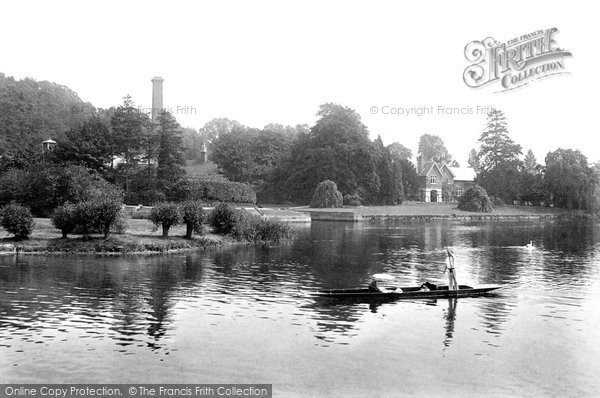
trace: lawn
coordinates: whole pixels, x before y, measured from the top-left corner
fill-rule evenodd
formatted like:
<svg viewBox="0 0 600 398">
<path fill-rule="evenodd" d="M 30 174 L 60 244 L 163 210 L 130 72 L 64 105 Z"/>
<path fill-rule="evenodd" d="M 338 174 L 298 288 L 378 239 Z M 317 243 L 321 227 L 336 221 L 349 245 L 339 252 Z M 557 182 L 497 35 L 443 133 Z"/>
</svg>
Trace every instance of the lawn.
<svg viewBox="0 0 600 398">
<path fill-rule="evenodd" d="M 504 205 L 506 206 L 494 208 L 492 213 L 480 213 L 463 211 L 458 209 L 456 203 L 435 203 L 413 202 L 406 202 L 405 204 L 394 206 L 370 206 L 348 207 L 333 209 L 311 209 L 307 208 L 302 210 L 308 211 L 351 212 L 362 216 L 377 215 L 420 216 L 466 215 L 479 215 L 492 214 L 490 215 L 524 216 L 535 215 L 533 216 L 568 214 L 569 210 L 547 207 L 525 206 Z"/>
</svg>

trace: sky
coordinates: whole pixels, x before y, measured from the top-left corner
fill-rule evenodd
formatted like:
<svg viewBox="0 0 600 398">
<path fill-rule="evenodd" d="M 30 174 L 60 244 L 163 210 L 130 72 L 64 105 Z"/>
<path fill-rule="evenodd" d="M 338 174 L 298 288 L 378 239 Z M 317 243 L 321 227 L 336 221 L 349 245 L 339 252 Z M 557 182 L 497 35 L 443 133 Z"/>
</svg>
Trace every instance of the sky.
<svg viewBox="0 0 600 398">
<path fill-rule="evenodd" d="M 72 88 L 83 100 L 103 109 L 116 105 L 129 93 L 139 107 L 151 107 L 151 78 L 158 75 L 164 78 L 164 103 L 184 127 L 199 128 L 213 118 L 226 117 L 252 127 L 262 127 L 269 123 L 313 125 L 320 105 L 331 101 L 357 110 L 374 140 L 379 134 L 386 145 L 396 141 L 417 152 L 419 136 L 426 133 L 439 135 L 455 159 L 465 166 L 470 149 L 475 147 L 485 124 L 485 107 L 494 106 L 505 112 L 511 137 L 526 150 L 532 149 L 541 164 L 547 153 L 560 147 L 579 149 L 592 161 L 600 160 L 600 147 L 597 143 L 597 94 L 600 87 L 595 5 L 549 1 L 459 2 L 305 1 L 226 1 L 210 2 L 188 1 L 21 1 L 2 4 L 0 72 L 12 77 L 51 81 Z M 535 81 L 522 88 L 500 93 L 498 84 L 474 89 L 464 84 L 463 71 L 470 65 L 463 51 L 469 42 L 491 37 L 503 43 L 520 35 L 556 27 L 555 43 L 574 55 L 564 60 L 566 73 Z M 392 109 L 429 108 L 427 114 L 392 114 Z"/>
</svg>

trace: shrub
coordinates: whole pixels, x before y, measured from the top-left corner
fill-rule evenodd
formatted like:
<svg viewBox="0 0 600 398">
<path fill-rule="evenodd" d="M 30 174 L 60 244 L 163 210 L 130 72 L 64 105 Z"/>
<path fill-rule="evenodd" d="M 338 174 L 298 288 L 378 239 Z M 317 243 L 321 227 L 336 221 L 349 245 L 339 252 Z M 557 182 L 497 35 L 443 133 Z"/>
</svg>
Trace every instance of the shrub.
<svg viewBox="0 0 600 398">
<path fill-rule="evenodd" d="M 254 234 L 253 239 L 254 241 L 277 242 L 283 239 L 290 239 L 293 235 L 293 230 L 289 223 L 276 219 L 259 219 L 254 228 Z"/>
<path fill-rule="evenodd" d="M 334 182 L 329 180 L 326 180 L 319 183 L 316 188 L 310 206 L 314 208 L 335 208 L 342 207 L 343 201 L 342 194 L 337 190 L 337 186 Z"/>
<path fill-rule="evenodd" d="M 462 196 L 460 197 L 458 207 L 460 210 L 476 212 L 492 212 L 492 207 L 491 202 L 488 196 L 486 191 L 481 187 L 477 185 L 468 188 Z"/>
<path fill-rule="evenodd" d="M 74 214 L 76 226 L 80 233 L 82 233 L 85 239 L 89 238 L 93 228 L 98 222 L 96 218 L 96 213 L 94 205 L 91 201 L 87 201 L 76 204 Z"/>
<path fill-rule="evenodd" d="M 218 234 L 232 234 L 236 225 L 243 221 L 245 211 L 236 209 L 228 204 L 224 203 L 218 204 L 210 214 L 209 221 L 210 225 L 214 228 L 214 232 Z"/>
<path fill-rule="evenodd" d="M 500 198 L 498 197 L 494 197 L 492 203 L 493 207 L 497 207 L 496 208 L 505 206 L 505 205 L 504 201 Z"/>
<path fill-rule="evenodd" d="M 103 198 L 105 199 L 93 200 L 92 204 L 95 214 L 95 226 L 102 228 L 105 240 L 109 237 L 111 228 L 118 220 L 122 220 L 121 214 L 122 202 L 109 198 Z"/>
<path fill-rule="evenodd" d="M 344 205 L 353 206 L 361 206 L 361 201 L 360 196 L 356 193 L 352 194 L 348 194 L 343 196 L 343 203 Z"/>
<path fill-rule="evenodd" d="M 242 209 L 236 209 L 229 205 L 222 203 L 215 208 L 210 216 L 210 223 L 213 227 L 216 233 L 229 235 L 241 240 L 257 242 L 277 242 L 283 239 L 290 239 L 293 235 L 293 230 L 289 224 L 277 219 L 262 219 L 258 216 L 252 215 Z"/>
<path fill-rule="evenodd" d="M 195 233 L 201 234 L 203 231 L 203 223 L 205 220 L 205 213 L 202 207 L 201 202 L 197 201 L 187 201 L 181 204 L 180 209 L 182 220 L 186 225 L 186 233 L 185 238 L 190 239 L 192 238 L 192 234 Z"/>
<path fill-rule="evenodd" d="M 61 230 L 63 238 L 67 238 L 67 235 L 73 231 L 77 225 L 77 222 L 75 214 L 76 209 L 76 205 L 75 205 L 68 202 L 63 205 L 56 208 L 52 213 L 50 217 L 53 224 L 56 228 Z"/>
<path fill-rule="evenodd" d="M 179 208 L 177 204 L 170 202 L 164 202 L 156 205 L 151 211 L 149 217 L 150 221 L 154 223 L 157 228 L 161 224 L 163 233 L 162 234 L 163 237 L 167 237 L 169 230 L 172 226 L 178 225 L 181 221 L 181 216 Z"/>
<path fill-rule="evenodd" d="M 30 235 L 34 227 L 34 221 L 30 209 L 15 203 L 6 205 L 0 209 L 0 225 L 9 232 L 15 235 L 15 239 L 25 239 Z"/>
</svg>

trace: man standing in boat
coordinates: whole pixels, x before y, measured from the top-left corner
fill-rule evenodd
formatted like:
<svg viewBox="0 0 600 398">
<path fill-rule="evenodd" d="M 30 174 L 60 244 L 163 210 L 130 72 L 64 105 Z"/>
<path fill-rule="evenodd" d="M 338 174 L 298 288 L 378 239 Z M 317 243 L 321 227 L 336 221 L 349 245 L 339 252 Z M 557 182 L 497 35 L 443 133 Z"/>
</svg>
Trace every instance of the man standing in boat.
<svg viewBox="0 0 600 398">
<path fill-rule="evenodd" d="M 449 248 L 445 248 L 447 249 L 447 253 L 446 266 L 444 270 L 444 274 L 448 269 L 448 276 L 449 280 L 448 289 L 451 290 L 458 290 L 458 285 L 456 280 L 454 262 L 455 261 L 453 253 Z"/>
</svg>

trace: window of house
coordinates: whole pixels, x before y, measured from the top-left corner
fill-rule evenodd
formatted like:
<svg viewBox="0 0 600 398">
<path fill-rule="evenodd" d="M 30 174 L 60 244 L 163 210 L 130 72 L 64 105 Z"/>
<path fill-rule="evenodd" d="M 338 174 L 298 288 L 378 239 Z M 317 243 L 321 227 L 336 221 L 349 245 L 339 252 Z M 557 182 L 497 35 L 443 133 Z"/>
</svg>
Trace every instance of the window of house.
<svg viewBox="0 0 600 398">
<path fill-rule="evenodd" d="M 429 182 L 431 184 L 436 184 L 437 182 L 437 176 L 433 175 L 431 177 L 430 175 Z"/>
<path fill-rule="evenodd" d="M 461 188 L 457 188 L 455 192 L 456 197 L 459 198 L 463 195 L 463 189 Z"/>
</svg>

